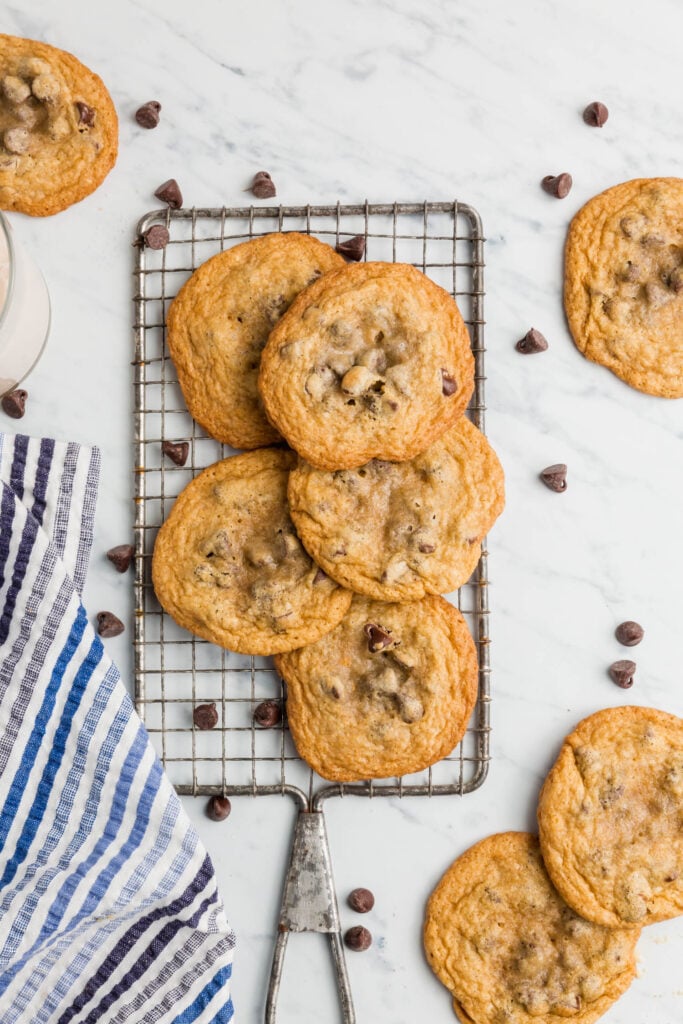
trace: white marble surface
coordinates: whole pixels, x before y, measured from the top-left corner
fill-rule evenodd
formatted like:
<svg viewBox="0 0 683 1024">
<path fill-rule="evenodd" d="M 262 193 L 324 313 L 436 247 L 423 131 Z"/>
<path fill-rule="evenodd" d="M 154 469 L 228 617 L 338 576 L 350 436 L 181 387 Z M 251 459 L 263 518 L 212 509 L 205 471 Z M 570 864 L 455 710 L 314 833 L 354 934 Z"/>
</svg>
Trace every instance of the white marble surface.
<svg viewBox="0 0 683 1024">
<path fill-rule="evenodd" d="M 683 139 L 680 99 L 680 47 L 683 7 L 677 0 L 545 2 L 541 0 L 356 0 L 118 1 L 58 0 L 51 4 L 1 4 L 3 31 L 38 37 L 72 50 L 104 76 L 121 114 L 119 163 L 98 193 L 49 221 L 12 217 L 16 232 L 40 259 L 51 288 L 55 320 L 48 351 L 29 381 L 30 404 L 22 429 L 100 444 L 103 468 L 95 550 L 86 597 L 91 612 L 107 607 L 131 619 L 131 580 L 112 573 L 102 553 L 130 537 L 132 520 L 131 239 L 135 220 L 153 204 L 152 191 L 166 177 L 177 176 L 189 205 L 240 204 L 253 171 L 269 169 L 284 203 L 461 198 L 480 209 L 487 234 L 488 429 L 507 469 L 507 510 L 491 536 L 493 704 L 493 762 L 486 786 L 471 796 L 428 801 L 334 802 L 327 811 L 335 874 L 340 895 L 359 883 L 375 890 L 378 905 L 368 921 L 376 940 L 368 954 L 348 956 L 359 1022 L 452 1021 L 448 995 L 432 977 L 421 954 L 420 923 L 425 897 L 446 866 L 471 843 L 496 830 L 532 828 L 537 790 L 565 732 L 585 713 L 626 700 L 683 713 L 681 671 L 683 428 L 681 404 L 640 395 L 579 355 L 569 339 L 560 302 L 561 245 L 568 220 L 589 195 L 633 176 L 680 174 Z M 224 826 L 205 822 L 202 801 L 186 801 L 213 857 L 239 941 L 234 978 L 234 999 L 242 1024 L 260 1022 L 292 806 L 284 799 L 242 800 Z M 649 928 L 640 941 L 640 977 L 605 1018 L 611 1024 L 673 1024 L 683 1018 L 683 919 Z M 327 952 L 319 935 L 291 939 L 279 1019 L 305 1024 L 336 1019 Z M 612 637 L 614 626 L 626 616 L 641 620 L 648 635 L 637 651 L 638 683 L 625 695 L 606 678 L 606 665 L 623 654 Z M 556 460 L 569 464 L 569 490 L 559 497 L 540 486 L 536 472 Z M 138 129 L 131 116 L 138 104 L 153 97 L 163 102 L 163 122 L 154 133 Z M 533 323 L 551 340 L 547 354 L 523 359 L 513 343 Z M 569 198 L 558 202 L 539 190 L 541 176 L 567 169 L 576 181 Z M 601 131 L 584 126 L 579 112 L 594 98 L 608 103 L 611 118 Z M 108 643 L 127 679 L 133 670 L 128 634 Z"/>
</svg>

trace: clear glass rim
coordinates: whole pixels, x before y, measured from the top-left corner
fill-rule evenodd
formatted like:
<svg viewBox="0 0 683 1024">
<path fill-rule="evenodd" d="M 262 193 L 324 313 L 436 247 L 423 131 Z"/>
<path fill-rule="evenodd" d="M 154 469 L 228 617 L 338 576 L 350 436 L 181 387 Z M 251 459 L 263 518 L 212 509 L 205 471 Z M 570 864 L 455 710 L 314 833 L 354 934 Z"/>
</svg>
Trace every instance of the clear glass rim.
<svg viewBox="0 0 683 1024">
<path fill-rule="evenodd" d="M 0 239 L 0 246 L 3 241 L 6 245 L 9 263 L 9 267 L 7 287 L 4 303 L 0 311 L 0 329 L 2 328 L 8 311 L 10 307 L 14 287 L 15 265 L 15 252 L 10 229 L 9 224 L 1 210 L 0 213 L 0 228 L 2 235 Z"/>
</svg>

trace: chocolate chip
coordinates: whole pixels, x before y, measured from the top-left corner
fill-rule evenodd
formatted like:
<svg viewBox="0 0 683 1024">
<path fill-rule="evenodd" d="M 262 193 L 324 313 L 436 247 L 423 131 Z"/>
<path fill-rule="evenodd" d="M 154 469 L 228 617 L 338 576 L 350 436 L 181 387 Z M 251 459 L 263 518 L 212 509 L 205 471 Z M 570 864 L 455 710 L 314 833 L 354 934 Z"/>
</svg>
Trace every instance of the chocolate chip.
<svg viewBox="0 0 683 1024">
<path fill-rule="evenodd" d="M 548 343 L 544 335 L 539 331 L 532 327 L 516 344 L 516 350 L 523 354 L 534 354 L 548 350 Z"/>
<path fill-rule="evenodd" d="M 176 442 L 164 441 L 162 444 L 162 452 L 178 466 L 184 466 L 187 460 L 189 452 L 189 442 Z"/>
<path fill-rule="evenodd" d="M 159 125 L 161 105 L 158 101 L 149 101 L 139 107 L 135 114 L 135 119 L 140 126 L 147 129 L 152 129 Z"/>
<path fill-rule="evenodd" d="M 566 464 L 554 464 L 543 470 L 540 474 L 540 478 L 547 487 L 552 490 L 559 493 L 564 492 L 567 488 L 566 473 L 567 475 L 567 468 Z"/>
<path fill-rule="evenodd" d="M 644 630 L 642 626 L 634 621 L 628 620 L 621 623 L 615 630 L 615 635 L 618 642 L 625 646 L 635 646 L 640 643 L 644 636 Z"/>
<path fill-rule="evenodd" d="M 344 942 L 349 949 L 355 951 L 365 951 L 372 945 L 372 936 L 369 930 L 362 926 L 354 926 L 346 931 L 344 938 Z"/>
<path fill-rule="evenodd" d="M 14 419 L 19 419 L 23 417 L 25 413 L 25 408 L 28 392 L 23 389 L 16 389 L 2 396 L 1 404 L 3 411 L 9 416 Z"/>
<path fill-rule="evenodd" d="M 676 294 L 682 290 L 683 290 L 683 271 L 680 266 L 671 272 L 668 278 L 667 284 Z"/>
<path fill-rule="evenodd" d="M 164 225 L 154 224 L 143 235 L 144 242 L 147 247 L 154 250 L 160 250 L 165 248 L 169 241 L 170 237 L 168 229 Z"/>
<path fill-rule="evenodd" d="M 442 368 L 441 372 L 442 376 L 442 392 L 444 396 L 452 396 L 457 390 L 458 386 L 454 377 L 446 370 Z"/>
<path fill-rule="evenodd" d="M 375 902 L 374 894 L 369 890 L 365 888 L 357 888 L 352 890 L 348 897 L 348 904 L 350 908 L 359 913 L 367 913 L 373 909 Z"/>
<path fill-rule="evenodd" d="M 547 175 L 541 180 L 541 185 L 544 190 L 551 195 L 559 199 L 565 198 L 570 192 L 573 183 L 571 175 L 565 172 L 557 176 Z"/>
<path fill-rule="evenodd" d="M 419 551 L 422 553 L 433 553 L 435 550 L 435 545 L 424 543 L 419 545 Z"/>
<path fill-rule="evenodd" d="M 182 206 L 183 200 L 181 191 L 176 180 L 172 178 L 168 180 L 158 187 L 154 193 L 155 197 L 166 203 L 172 209 L 178 209 Z"/>
<path fill-rule="evenodd" d="M 107 551 L 106 556 L 119 573 L 125 573 L 130 566 L 134 555 L 134 549 L 133 545 L 127 544 L 116 546 Z"/>
<path fill-rule="evenodd" d="M 115 637 L 123 633 L 125 628 L 123 623 L 119 618 L 109 611 L 102 611 L 97 614 L 97 630 L 99 635 L 104 638 L 110 638 Z"/>
<path fill-rule="evenodd" d="M 78 112 L 78 124 L 83 126 L 90 127 L 94 126 L 95 110 L 87 104 L 81 101 L 76 101 L 75 105 L 76 105 Z"/>
<path fill-rule="evenodd" d="M 209 800 L 206 806 L 206 814 L 211 820 L 217 822 L 222 821 L 228 818 L 231 812 L 231 802 L 227 797 L 217 796 L 212 796 Z"/>
<path fill-rule="evenodd" d="M 320 568 L 318 568 L 315 575 L 313 579 L 313 584 L 316 584 L 328 578 L 326 573 Z"/>
<path fill-rule="evenodd" d="M 193 721 L 196 728 L 203 731 L 213 729 L 218 722 L 219 718 L 215 702 L 198 704 L 193 710 Z"/>
<path fill-rule="evenodd" d="M 380 651 L 392 645 L 394 641 L 390 630 L 386 629 L 379 624 L 371 623 L 367 623 L 364 627 L 364 632 L 367 639 L 368 650 L 372 653 Z"/>
<path fill-rule="evenodd" d="M 253 195 L 259 199 L 271 198 L 276 196 L 276 188 L 269 173 L 265 171 L 260 171 L 255 174 L 250 189 Z"/>
<path fill-rule="evenodd" d="M 595 127 L 602 127 L 608 119 L 609 115 L 608 108 L 602 103 L 598 101 L 593 101 L 583 110 L 583 120 L 587 125 Z"/>
<path fill-rule="evenodd" d="M 628 660 L 618 660 L 611 665 L 609 669 L 610 678 L 620 687 L 625 689 L 629 688 L 633 685 L 636 668 L 635 662 Z"/>
<path fill-rule="evenodd" d="M 267 700 L 260 703 L 255 709 L 253 715 L 253 719 L 255 724 L 264 729 L 273 728 L 281 722 L 282 718 L 282 712 L 279 702 L 272 700 Z"/>
<path fill-rule="evenodd" d="M 364 235 L 358 235 L 340 242 L 335 247 L 335 251 L 351 261 L 361 261 L 365 253 L 366 241 Z"/>
</svg>

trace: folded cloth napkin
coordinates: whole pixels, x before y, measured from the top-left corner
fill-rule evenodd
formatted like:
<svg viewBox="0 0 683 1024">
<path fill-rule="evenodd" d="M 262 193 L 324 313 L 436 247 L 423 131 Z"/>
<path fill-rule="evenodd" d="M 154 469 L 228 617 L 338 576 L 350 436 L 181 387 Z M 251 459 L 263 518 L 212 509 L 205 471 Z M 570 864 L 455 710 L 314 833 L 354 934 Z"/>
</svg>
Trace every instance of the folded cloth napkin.
<svg viewBox="0 0 683 1024">
<path fill-rule="evenodd" d="M 90 624 L 80 600 L 91 544 L 100 460 L 98 450 L 45 439 L 0 434 L 0 1024 L 143 1024 L 223 1024 L 234 1017 L 229 986 L 234 940 L 217 889 L 213 867 L 164 772 L 115 668 Z"/>
</svg>

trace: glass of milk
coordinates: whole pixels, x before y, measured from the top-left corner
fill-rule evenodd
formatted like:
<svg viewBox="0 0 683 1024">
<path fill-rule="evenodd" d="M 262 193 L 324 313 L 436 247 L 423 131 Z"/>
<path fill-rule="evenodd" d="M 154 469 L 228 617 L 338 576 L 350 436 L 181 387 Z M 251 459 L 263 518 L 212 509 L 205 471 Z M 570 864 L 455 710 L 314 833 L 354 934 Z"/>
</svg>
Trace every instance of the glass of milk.
<svg viewBox="0 0 683 1024">
<path fill-rule="evenodd" d="M 45 346 L 50 326 L 50 302 L 46 284 L 37 266 L 13 236 L 8 220 L 0 212 L 0 396 L 16 388 L 36 364 Z"/>
</svg>

